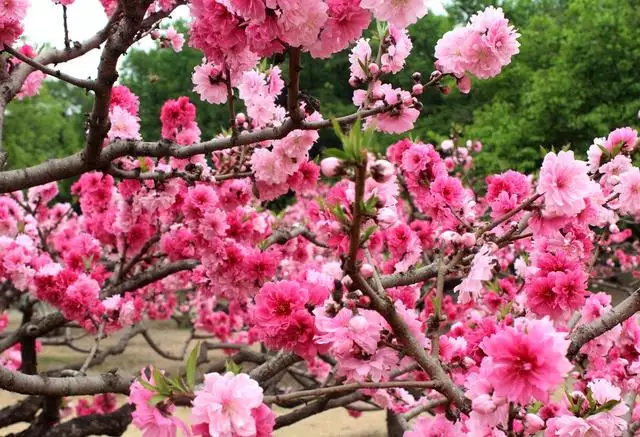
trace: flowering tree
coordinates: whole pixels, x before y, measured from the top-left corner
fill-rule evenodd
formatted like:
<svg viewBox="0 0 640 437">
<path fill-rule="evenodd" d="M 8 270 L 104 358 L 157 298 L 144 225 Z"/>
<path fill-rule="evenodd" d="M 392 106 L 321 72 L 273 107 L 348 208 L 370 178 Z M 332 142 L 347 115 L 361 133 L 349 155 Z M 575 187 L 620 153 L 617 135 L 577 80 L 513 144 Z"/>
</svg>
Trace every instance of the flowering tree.
<svg viewBox="0 0 640 437">
<path fill-rule="evenodd" d="M 162 139 L 148 142 L 139 137 L 138 98 L 127 88 L 116 85 L 118 60 L 133 43 L 149 35 L 169 50 L 182 50 L 183 36 L 171 29 L 160 30 L 159 23 L 184 2 L 171 0 L 102 0 L 109 23 L 86 42 L 73 42 L 66 31 L 63 48 L 37 54 L 29 45 L 17 46 L 28 1 L 10 0 L 0 4 L 0 40 L 3 44 L 0 104 L 35 95 L 46 74 L 85 89 L 94 97 L 82 152 L 22 169 L 0 171 L 0 362 L 0 388 L 29 397 L 0 410 L 0 427 L 29 421 L 21 436 L 121 435 L 131 422 L 148 436 L 260 437 L 331 408 L 345 407 L 356 416 L 365 410 L 387 409 L 390 436 L 634 436 L 640 425 L 636 402 L 640 368 L 640 293 L 635 289 L 638 241 L 633 237 L 633 218 L 640 215 L 640 170 L 632 164 L 638 133 L 627 127 L 595 140 L 584 162 L 566 150 L 547 153 L 537 177 L 508 170 L 479 182 L 473 172 L 473 154 L 481 151 L 481 142 L 456 138 L 436 146 L 407 138 L 389 146 L 385 157 L 371 153 L 372 136 L 410 131 L 421 110 L 420 96 L 427 87 L 470 92 L 472 75 L 480 79 L 496 76 L 518 51 L 518 36 L 500 10 L 491 7 L 471 17 L 467 25 L 448 32 L 437 44 L 435 71 L 426 77 L 416 71 L 411 91 L 393 87 L 388 80 L 401 73 L 412 46 L 407 28 L 427 12 L 425 0 L 193 0 L 188 4 L 191 14 L 189 44 L 203 52 L 203 62 L 193 73 L 194 90 L 208 103 L 228 105 L 229 129 L 213 139 L 201 140 L 194 105 L 185 97 L 167 101 L 161 109 Z M 349 47 L 354 113 L 326 120 L 314 100 L 300 92 L 301 53 L 323 59 Z M 97 376 L 91 369 L 124 350 L 139 335 L 162 357 L 185 363 L 184 371 L 172 374 L 152 365 L 131 376 L 116 370 Z M 37 362 L 42 341 L 78 348 L 73 331 L 96 338 L 84 361 L 39 373 Z M 160 348 L 144 321 L 169 319 L 181 315 L 193 326 L 187 343 L 169 351 Z M 96 79 L 81 79 L 59 72 L 54 66 L 96 49 L 103 50 Z M 340 141 L 318 165 L 308 154 L 323 128 L 334 128 Z M 72 189 L 79 205 L 54 203 L 59 179 L 80 176 Z M 277 215 L 263 207 L 263 203 L 295 191 L 296 202 Z M 14 330 L 7 328 L 7 308 L 22 312 L 22 324 Z M 188 423 L 175 416 L 176 406 L 191 409 Z M 263 59 L 282 54 L 288 62 L 282 68 Z M 615 307 L 607 290 L 629 294 Z M 62 400 L 82 396 L 71 415 Z M 117 345 L 104 347 L 100 340 L 118 334 Z M 379 23 L 372 35 L 365 34 L 373 17 Z M 114 394 L 130 396 L 120 407 Z M 74 1 L 59 1 L 64 12 Z M 276 417 L 272 406 L 288 409 Z"/>
</svg>

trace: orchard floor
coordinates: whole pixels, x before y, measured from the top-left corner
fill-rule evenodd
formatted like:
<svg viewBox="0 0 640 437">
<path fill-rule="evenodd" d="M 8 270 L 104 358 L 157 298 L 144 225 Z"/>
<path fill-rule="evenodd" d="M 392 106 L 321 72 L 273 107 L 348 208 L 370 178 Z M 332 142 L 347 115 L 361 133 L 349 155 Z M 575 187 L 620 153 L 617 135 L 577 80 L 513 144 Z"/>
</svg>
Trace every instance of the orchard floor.
<svg viewBox="0 0 640 437">
<path fill-rule="evenodd" d="M 293 425 L 275 432 L 275 437 L 382 437 L 386 435 L 384 412 L 367 412 L 357 419 L 350 417 L 344 409 L 334 409 L 304 420 Z M 181 364 L 159 357 L 149 348 L 142 336 L 133 338 L 123 354 L 108 357 L 103 364 L 91 370 L 88 374 L 95 374 L 117 367 L 121 373 L 132 373 L 150 363 L 168 370 L 177 371 Z M 45 346 L 39 355 L 39 370 L 46 370 L 73 363 L 83 362 L 86 355 L 71 350 L 62 346 Z M 166 323 L 157 323 L 150 331 L 154 340 L 165 350 L 175 353 L 180 351 L 189 331 L 177 329 Z M 13 404 L 19 397 L 0 389 L 0 408 Z M 1 435 L 21 430 L 26 426 L 22 425 L 0 430 Z M 137 437 L 142 435 L 130 425 L 124 437 Z M 104 340 L 101 345 L 107 346 L 116 343 L 119 337 L 117 335 Z M 90 346 L 93 342 L 92 337 L 79 342 L 84 346 Z M 188 420 L 188 411 L 184 410 L 177 414 Z M 15 328 L 18 318 L 11 317 L 12 322 L 9 329 Z"/>
</svg>

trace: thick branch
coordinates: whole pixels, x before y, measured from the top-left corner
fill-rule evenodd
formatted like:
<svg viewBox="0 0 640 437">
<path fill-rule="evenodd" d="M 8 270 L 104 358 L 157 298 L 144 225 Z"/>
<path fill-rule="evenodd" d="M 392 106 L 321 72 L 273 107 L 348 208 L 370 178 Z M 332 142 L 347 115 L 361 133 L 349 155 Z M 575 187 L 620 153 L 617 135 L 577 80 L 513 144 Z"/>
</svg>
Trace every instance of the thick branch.
<svg viewBox="0 0 640 437">
<path fill-rule="evenodd" d="M 103 393 L 120 393 L 127 394 L 133 378 L 132 376 L 123 376 L 109 373 L 98 376 L 56 377 L 49 377 L 38 375 L 28 375 L 18 372 L 12 371 L 4 367 L 0 367 L 0 388 L 16 393 L 32 395 L 61 396 L 93 395 Z"/>
<path fill-rule="evenodd" d="M 281 351 L 274 357 L 252 370 L 249 374 L 250 377 L 260 383 L 266 381 L 291 365 L 301 360 L 301 358 L 294 353 Z"/>
<path fill-rule="evenodd" d="M 314 415 L 334 408 L 343 407 L 355 402 L 356 402 L 366 399 L 368 397 L 360 392 L 356 392 L 345 396 L 333 399 L 320 399 L 297 409 L 291 412 L 276 418 L 275 429 L 281 428 L 287 426 Z"/>
<path fill-rule="evenodd" d="M 105 435 L 118 436 L 124 434 L 132 419 L 131 413 L 136 409 L 132 404 L 125 404 L 114 412 L 106 414 L 94 414 L 75 418 L 56 426 L 42 436 L 45 437 L 82 437 L 94 435 Z"/>
<path fill-rule="evenodd" d="M 289 50 L 289 74 L 288 103 L 288 109 L 290 117 L 295 123 L 299 123 L 304 118 L 298 100 L 300 88 L 301 53 L 301 47 L 291 47 Z"/>
<path fill-rule="evenodd" d="M 576 356 L 583 345 L 592 340 L 607 332 L 631 317 L 640 310 L 640 288 L 633 292 L 634 293 L 601 317 L 589 323 L 577 327 L 571 335 L 571 343 L 566 356 L 571 360 Z"/>
<path fill-rule="evenodd" d="M 312 122 L 302 122 L 298 125 L 289 118 L 279 126 L 262 129 L 256 131 L 240 133 L 235 140 L 231 137 L 218 138 L 185 147 L 163 141 L 157 142 L 149 142 L 125 140 L 117 140 L 104 148 L 97 162 L 92 164 L 85 161 L 81 152 L 63 158 L 50 160 L 40 164 L 25 168 L 0 172 L 0 194 L 19 190 L 59 180 L 76 176 L 91 170 L 108 168 L 113 160 L 120 157 L 129 156 L 135 157 L 146 156 L 159 158 L 171 156 L 182 159 L 201 154 L 205 154 L 238 146 L 254 144 L 259 142 L 284 138 L 287 134 L 296 129 L 311 130 L 317 130 L 331 127 L 331 122 L 327 120 Z M 393 106 L 382 106 L 370 110 L 360 111 L 337 119 L 338 123 L 343 124 L 353 123 L 357 118 L 363 118 L 391 110 Z"/>
<path fill-rule="evenodd" d="M 38 396 L 29 396 L 16 404 L 2 409 L 0 412 L 0 429 L 19 422 L 33 422 L 37 413 L 41 407 L 43 402 L 43 398 Z"/>
<path fill-rule="evenodd" d="M 136 290 L 178 272 L 192 269 L 199 265 L 199 261 L 195 260 L 182 260 L 171 263 L 165 264 L 153 269 L 142 272 L 131 278 L 117 285 L 105 289 L 101 294 L 101 298 L 104 298 L 116 295 L 121 295 L 127 292 Z"/>
</svg>

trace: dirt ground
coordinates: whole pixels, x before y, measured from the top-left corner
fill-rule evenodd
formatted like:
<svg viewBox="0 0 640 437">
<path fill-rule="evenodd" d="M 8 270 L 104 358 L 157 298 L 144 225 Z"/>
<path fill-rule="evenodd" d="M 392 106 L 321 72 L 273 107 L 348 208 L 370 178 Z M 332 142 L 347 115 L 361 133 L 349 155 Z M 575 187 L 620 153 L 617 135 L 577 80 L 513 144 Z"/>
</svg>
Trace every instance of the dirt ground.
<svg viewBox="0 0 640 437">
<path fill-rule="evenodd" d="M 367 412 L 357 419 L 353 418 L 343 409 L 334 409 L 306 419 L 291 426 L 274 432 L 276 437 L 332 437 L 340 436 L 353 437 L 383 437 L 385 433 L 384 412 Z M 149 348 L 142 336 L 133 338 L 123 354 L 108 357 L 103 364 L 90 370 L 89 374 L 95 374 L 111 369 L 117 368 L 123 373 L 131 373 L 151 363 L 166 370 L 177 371 L 182 363 L 161 358 Z M 86 355 L 62 346 L 44 346 L 42 352 L 38 354 L 40 371 L 59 367 L 71 363 L 83 362 Z M 166 323 L 158 323 L 153 326 L 152 337 L 165 350 L 174 353 L 178 353 L 188 335 L 188 331 L 177 329 L 173 325 Z M 19 397 L 13 394 L 0 390 L 0 408 L 13 404 Z M 27 425 L 22 424 L 0 430 L 1 435 L 22 429 Z M 129 437 L 137 437 L 142 435 L 131 425 L 124 436 Z M 106 338 L 101 344 L 105 346 L 116 343 L 119 337 Z M 182 410 L 177 414 L 186 420 L 189 414 L 187 410 Z M 94 342 L 91 337 L 81 342 L 85 346 L 89 346 Z M 13 316 L 11 326 L 15 323 Z"/>
</svg>

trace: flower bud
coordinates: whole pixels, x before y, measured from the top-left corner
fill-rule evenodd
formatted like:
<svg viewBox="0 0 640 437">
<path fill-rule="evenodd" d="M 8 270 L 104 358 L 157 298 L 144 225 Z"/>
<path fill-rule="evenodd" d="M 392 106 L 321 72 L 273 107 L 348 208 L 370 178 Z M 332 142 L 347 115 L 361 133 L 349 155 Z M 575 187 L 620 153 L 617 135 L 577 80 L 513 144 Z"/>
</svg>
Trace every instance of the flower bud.
<svg viewBox="0 0 640 437">
<path fill-rule="evenodd" d="M 246 121 L 246 115 L 243 113 L 238 113 L 236 116 L 236 125 L 241 126 L 239 125 L 243 125 Z"/>
<path fill-rule="evenodd" d="M 367 296 L 361 296 L 358 300 L 358 305 L 361 307 L 365 308 L 369 307 L 370 303 L 370 298 Z"/>
<path fill-rule="evenodd" d="M 461 237 L 460 241 L 463 246 L 467 248 L 470 248 L 474 246 L 476 242 L 476 239 L 475 234 L 471 233 L 464 233 Z"/>
<path fill-rule="evenodd" d="M 361 274 L 363 278 L 367 279 L 373 276 L 374 270 L 373 266 L 367 263 L 364 263 L 360 268 L 360 274 Z"/>
<path fill-rule="evenodd" d="M 413 85 L 412 89 L 412 93 L 415 95 L 420 95 L 423 93 L 424 89 L 423 85 L 418 83 L 418 84 Z"/>
<path fill-rule="evenodd" d="M 440 146 L 443 151 L 446 151 L 451 149 L 454 147 L 454 143 L 452 140 L 448 139 L 443 141 L 442 142 Z"/>
<path fill-rule="evenodd" d="M 610 224 L 609 229 L 610 232 L 612 233 L 616 233 L 621 232 L 616 224 Z"/>
<path fill-rule="evenodd" d="M 461 235 L 454 231 L 445 231 L 440 234 L 440 238 L 444 241 L 449 242 L 456 244 L 460 241 Z"/>
<path fill-rule="evenodd" d="M 417 83 L 421 81 L 422 77 L 422 76 L 420 72 L 414 72 L 412 75 L 412 80 Z"/>
<path fill-rule="evenodd" d="M 386 183 L 391 179 L 394 174 L 394 167 L 389 161 L 385 160 L 378 160 L 373 163 L 370 169 L 372 178 L 377 182 L 382 183 Z"/>
<path fill-rule="evenodd" d="M 525 429 L 528 434 L 534 434 L 543 429 L 545 425 L 545 421 L 535 414 L 529 413 L 525 415 L 524 423 Z"/>
<path fill-rule="evenodd" d="M 471 87 L 471 79 L 467 76 L 466 75 L 461 78 L 457 79 L 456 84 L 461 93 L 466 94 L 470 93 Z"/>
<path fill-rule="evenodd" d="M 472 409 L 482 414 L 489 414 L 495 411 L 497 408 L 490 395 L 486 394 L 483 394 L 476 397 L 472 400 Z"/>
<path fill-rule="evenodd" d="M 439 89 L 442 94 L 447 95 L 451 93 L 451 88 L 447 86 L 440 86 Z"/>
<path fill-rule="evenodd" d="M 380 70 L 379 66 L 375 63 L 371 63 L 368 67 L 369 71 L 372 75 L 376 75 L 378 74 Z"/>
<path fill-rule="evenodd" d="M 323 174 L 327 177 L 334 177 L 338 175 L 342 170 L 342 161 L 337 158 L 333 157 L 322 159 L 321 164 L 321 170 Z"/>
<path fill-rule="evenodd" d="M 475 141 L 473 145 L 473 151 L 477 152 L 481 152 L 483 147 L 483 144 L 479 141 Z"/>
</svg>

